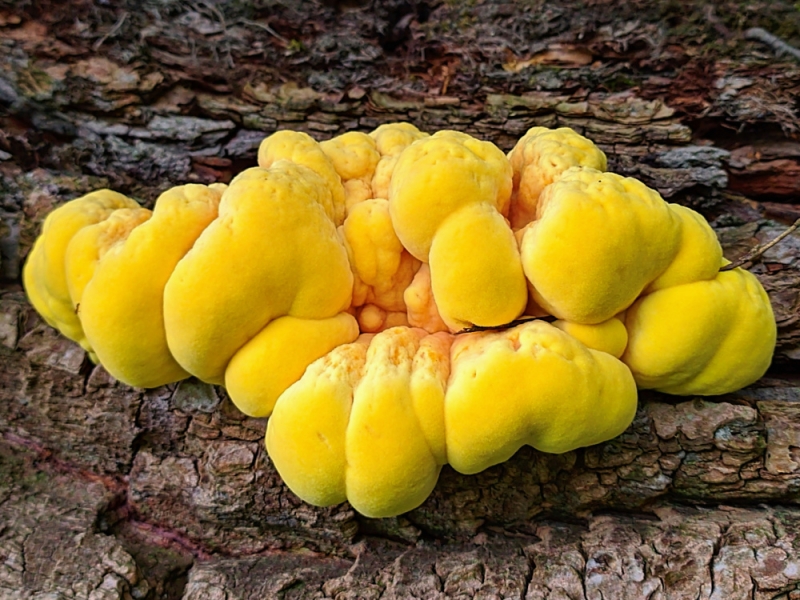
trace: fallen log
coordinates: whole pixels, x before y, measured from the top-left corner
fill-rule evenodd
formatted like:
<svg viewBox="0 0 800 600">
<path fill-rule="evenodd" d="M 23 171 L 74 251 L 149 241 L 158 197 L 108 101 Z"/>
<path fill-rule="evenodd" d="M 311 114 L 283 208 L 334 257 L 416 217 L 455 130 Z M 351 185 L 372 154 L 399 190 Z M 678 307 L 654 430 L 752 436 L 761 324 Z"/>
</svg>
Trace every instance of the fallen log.
<svg viewBox="0 0 800 600">
<path fill-rule="evenodd" d="M 572 12 L 561 6 L 547 18 L 515 4 L 395 3 L 397 12 L 305 3 L 319 17 L 311 34 L 301 13 L 284 5 L 240 15 L 166 1 L 163 13 L 78 2 L 0 4 L 0 254 L 3 282 L 0 295 L 0 589 L 6 597 L 146 598 L 385 597 L 651 598 L 795 598 L 800 588 L 798 525 L 800 421 L 800 236 L 793 234 L 750 265 L 770 295 L 780 330 L 774 365 L 767 377 L 750 388 L 719 398 L 681 398 L 642 392 L 636 419 L 625 434 L 607 443 L 558 456 L 523 448 L 511 460 L 472 477 L 444 468 L 434 492 L 419 509 L 393 519 L 364 519 L 345 504 L 321 510 L 302 503 L 282 483 L 263 448 L 265 420 L 247 418 L 237 412 L 222 390 L 191 380 L 151 391 L 120 385 L 75 346 L 44 325 L 23 297 L 18 273 L 45 214 L 56 205 L 100 187 L 111 186 L 150 206 L 160 191 L 176 183 L 223 181 L 255 162 L 257 144 L 279 127 L 307 131 L 319 139 L 403 119 L 427 130 L 454 128 L 509 148 L 530 126 L 569 126 L 592 138 L 608 153 L 610 170 L 640 178 L 670 201 L 691 205 L 711 220 L 731 261 L 773 238 L 798 217 L 794 182 L 797 66 L 698 59 L 687 38 L 642 18 L 631 5 Z M 723 23 L 698 15 L 705 36 L 733 35 Z M 797 10 L 789 3 L 775 3 L 771 10 L 791 24 Z M 746 57 L 758 50 L 736 46 Z"/>
</svg>

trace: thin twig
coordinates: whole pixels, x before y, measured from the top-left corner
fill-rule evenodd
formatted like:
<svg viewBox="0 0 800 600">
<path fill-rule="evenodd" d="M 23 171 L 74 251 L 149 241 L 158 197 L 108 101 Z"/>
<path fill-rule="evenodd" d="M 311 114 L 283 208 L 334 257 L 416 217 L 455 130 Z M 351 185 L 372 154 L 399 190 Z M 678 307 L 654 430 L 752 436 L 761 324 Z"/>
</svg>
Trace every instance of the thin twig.
<svg viewBox="0 0 800 600">
<path fill-rule="evenodd" d="M 129 12 L 125 11 L 110 30 L 97 41 L 93 46 L 93 50 L 96 51 L 100 48 L 107 39 L 114 36 L 119 31 L 126 20 Z"/>
<path fill-rule="evenodd" d="M 728 271 L 742 266 L 750 262 L 756 258 L 762 255 L 771 248 L 776 245 L 799 228 L 800 228 L 800 217 L 786 230 L 772 240 L 764 244 L 751 249 L 748 253 L 734 262 L 721 268 L 720 271 Z"/>
<path fill-rule="evenodd" d="M 770 46 L 778 57 L 787 54 L 800 61 L 800 50 L 790 45 L 784 41 L 761 28 L 749 28 L 743 33 L 746 39 L 758 41 Z"/>
<path fill-rule="evenodd" d="M 231 43 L 228 34 L 228 28 L 226 20 L 223 13 L 215 6 L 207 2 L 204 1 L 191 5 L 195 12 L 216 18 L 222 30 L 223 38 L 225 41 L 225 48 L 228 67 L 232 69 L 236 66 L 233 57 Z M 220 61 L 220 58 L 215 47 L 214 48 L 215 61 Z"/>
<path fill-rule="evenodd" d="M 545 316 L 541 317 L 524 317 L 512 321 L 506 324 L 495 326 L 484 326 L 474 325 L 456 332 L 456 335 L 470 333 L 509 329 L 525 323 L 537 320 L 547 322 L 553 322 L 557 320 L 557 318 L 553 316 Z"/>
<path fill-rule="evenodd" d="M 225 19 L 223 13 L 215 6 L 207 2 L 203 1 L 198 4 L 194 5 L 195 11 L 202 13 L 201 6 L 204 6 L 209 11 L 216 17 L 223 30 L 223 34 L 227 32 L 227 27 Z"/>
<path fill-rule="evenodd" d="M 275 31 L 269 26 L 265 24 L 245 19 L 240 19 L 238 22 L 239 24 L 246 25 L 253 27 L 259 28 L 265 31 L 275 38 L 283 43 L 288 45 L 290 42 L 288 39 L 282 36 Z"/>
</svg>

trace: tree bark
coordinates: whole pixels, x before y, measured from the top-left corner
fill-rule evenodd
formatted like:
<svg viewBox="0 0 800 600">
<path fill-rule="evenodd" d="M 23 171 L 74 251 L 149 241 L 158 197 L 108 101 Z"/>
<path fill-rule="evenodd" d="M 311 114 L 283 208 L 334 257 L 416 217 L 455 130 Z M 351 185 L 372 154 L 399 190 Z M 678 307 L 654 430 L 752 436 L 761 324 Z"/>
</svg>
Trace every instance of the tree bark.
<svg viewBox="0 0 800 600">
<path fill-rule="evenodd" d="M 566 1 L 535 11 L 525 4 L 390 2 L 370 7 L 356 3 L 172 3 L 103 5 L 79 2 L 0 3 L 0 253 L 4 280 L 0 300 L 0 596 L 12 598 L 242 598 L 800 598 L 800 386 L 800 235 L 795 233 L 751 266 L 770 294 L 780 330 L 774 364 L 768 376 L 750 388 L 719 398 L 681 398 L 642 392 L 636 419 L 622 437 L 560 456 L 522 449 L 511 460 L 472 477 L 445 468 L 434 492 L 420 508 L 393 519 L 364 519 L 346 505 L 319 510 L 300 501 L 283 485 L 262 446 L 266 421 L 241 416 L 221 389 L 192 380 L 150 391 L 122 386 L 38 318 L 19 287 L 19 269 L 46 213 L 60 202 L 107 185 L 150 204 L 164 188 L 178 183 L 223 181 L 253 163 L 259 140 L 279 127 L 307 131 L 319 139 L 402 119 L 430 131 L 451 127 L 493 141 L 506 151 L 530 126 L 570 126 L 591 138 L 608 153 L 610 170 L 640 178 L 671 201 L 689 204 L 709 218 L 731 260 L 778 234 L 797 217 L 798 121 L 795 97 L 800 70 L 739 35 L 736 3 L 688 4 L 676 16 L 665 1 L 647 18 L 628 6 L 575 7 Z M 783 23 L 800 38 L 800 21 L 790 3 L 772 3 L 769 13 L 743 9 L 764 28 Z"/>
</svg>

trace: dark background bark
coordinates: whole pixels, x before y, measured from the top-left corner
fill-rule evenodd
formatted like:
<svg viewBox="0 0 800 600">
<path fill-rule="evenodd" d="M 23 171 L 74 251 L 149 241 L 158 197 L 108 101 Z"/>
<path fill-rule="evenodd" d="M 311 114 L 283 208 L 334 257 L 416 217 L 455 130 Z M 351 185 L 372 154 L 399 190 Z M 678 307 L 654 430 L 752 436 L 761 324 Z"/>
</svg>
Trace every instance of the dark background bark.
<svg viewBox="0 0 800 600">
<path fill-rule="evenodd" d="M 354 129 L 367 131 L 384 122 L 408 120 L 429 131 L 451 127 L 493 141 L 506 151 L 531 125 L 570 126 L 593 139 L 608 153 L 611 170 L 641 178 L 667 198 L 699 209 L 716 228 L 731 259 L 778 233 L 800 217 L 799 66 L 743 33 L 757 26 L 800 46 L 800 11 L 789 2 L 419 2 L 175 2 L 0 2 L 0 251 L 4 281 L 0 295 L 0 592 L 2 598 L 530 598 L 800 598 L 800 388 L 796 377 L 800 355 L 800 235 L 793 235 L 751 266 L 770 293 L 780 330 L 775 362 L 766 378 L 746 390 L 720 398 L 680 398 L 642 393 L 638 415 L 627 433 L 609 443 L 555 457 L 524 448 L 509 462 L 468 478 L 445 468 L 435 492 L 419 509 L 395 519 L 364 519 L 345 505 L 323 510 L 304 505 L 283 485 L 263 449 L 264 422 L 239 415 L 222 390 L 193 381 L 146 392 L 121 386 L 40 321 L 21 294 L 18 272 L 43 217 L 54 205 L 101 186 L 110 186 L 150 204 L 165 187 L 190 181 L 223 181 L 254 162 L 258 141 L 277 128 L 304 130 L 321 139 Z"/>
</svg>

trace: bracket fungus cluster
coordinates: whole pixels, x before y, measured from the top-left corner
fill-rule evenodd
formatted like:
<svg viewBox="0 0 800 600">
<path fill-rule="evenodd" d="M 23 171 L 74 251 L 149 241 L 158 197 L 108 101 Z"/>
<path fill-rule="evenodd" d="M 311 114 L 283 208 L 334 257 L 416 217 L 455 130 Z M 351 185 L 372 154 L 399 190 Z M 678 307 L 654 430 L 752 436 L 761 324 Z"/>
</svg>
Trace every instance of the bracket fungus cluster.
<svg viewBox="0 0 800 600">
<path fill-rule="evenodd" d="M 472 474 L 509 459 L 523 444 L 556 454 L 611 439 L 626 429 L 635 414 L 638 387 L 678 394 L 720 395 L 752 383 L 768 369 L 777 329 L 769 300 L 755 276 L 742 269 L 719 271 L 726 263 L 713 230 L 697 212 L 667 202 L 639 181 L 606 172 L 606 157 L 591 141 L 568 129 L 533 128 L 506 155 L 492 144 L 452 130 L 429 135 L 406 123 L 384 125 L 369 134 L 353 132 L 319 143 L 304 133 L 280 131 L 262 141 L 257 166 L 243 171 L 227 185 L 180 185 L 161 194 L 151 212 L 118 193 L 102 189 L 59 207 L 49 215 L 25 265 L 24 282 L 31 303 L 49 324 L 80 345 L 118 380 L 137 387 L 154 387 L 192 376 L 225 387 L 238 408 L 250 416 L 269 417 L 265 446 L 288 487 L 309 503 L 326 506 L 347 500 L 364 516 L 394 516 L 420 505 L 432 490 L 443 465 Z"/>
</svg>

